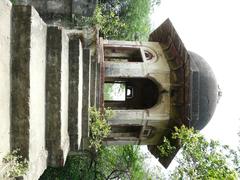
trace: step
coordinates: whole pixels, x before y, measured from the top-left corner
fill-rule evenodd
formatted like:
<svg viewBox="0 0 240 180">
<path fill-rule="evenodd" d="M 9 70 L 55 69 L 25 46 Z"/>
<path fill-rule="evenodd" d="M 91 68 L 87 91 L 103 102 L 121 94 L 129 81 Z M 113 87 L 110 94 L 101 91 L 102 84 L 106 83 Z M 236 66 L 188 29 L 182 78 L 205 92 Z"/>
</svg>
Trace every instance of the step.
<svg viewBox="0 0 240 180">
<path fill-rule="evenodd" d="M 82 45 L 80 38 L 82 33 L 76 33 L 74 34 L 69 34 L 69 99 L 68 120 L 68 131 L 70 139 L 70 150 L 71 152 L 75 152 L 79 150 L 81 141 L 82 133 L 82 82 L 83 84 L 82 77 Z"/>
<path fill-rule="evenodd" d="M 35 9 L 30 6 L 23 6 L 19 5 L 12 7 L 12 17 L 11 48 L 11 113 L 10 111 L 11 117 L 11 150 L 20 149 L 21 155 L 29 160 L 29 169 L 25 179 L 37 179 L 42 174 L 46 167 L 47 152 L 45 149 L 45 80 L 46 72 L 45 74 L 46 60 L 46 42 L 47 26 L 41 19 Z"/>
<path fill-rule="evenodd" d="M 63 166 L 66 160 L 69 149 L 68 121 L 68 87 L 69 67 L 68 58 L 69 40 L 67 34 L 65 30 L 59 27 L 53 26 L 49 26 L 47 29 L 47 53 L 46 76 L 46 145 L 48 152 L 48 166 L 54 167 Z"/>
<path fill-rule="evenodd" d="M 2 158 L 7 155 L 10 151 L 10 56 L 11 58 L 10 51 L 10 36 L 11 30 L 10 32 L 11 22 L 11 10 L 12 6 L 10 2 L 6 0 L 1 0 L 0 3 L 0 23 L 1 21 L 0 30 L 0 55 L 1 53 L 0 60 L 0 108 L 1 120 L 0 137 L 1 141 L 0 142 L 0 168 L 2 164 Z M 0 174 L 0 179 L 1 177 L 1 172 Z"/>
<path fill-rule="evenodd" d="M 91 58 L 90 49 L 85 49 L 84 47 L 83 52 L 83 78 L 82 76 L 83 81 L 82 92 L 83 96 L 82 101 L 82 136 L 81 145 L 81 149 L 88 149 L 89 128 L 89 116 L 90 98 L 90 87 L 91 69 Z"/>
</svg>

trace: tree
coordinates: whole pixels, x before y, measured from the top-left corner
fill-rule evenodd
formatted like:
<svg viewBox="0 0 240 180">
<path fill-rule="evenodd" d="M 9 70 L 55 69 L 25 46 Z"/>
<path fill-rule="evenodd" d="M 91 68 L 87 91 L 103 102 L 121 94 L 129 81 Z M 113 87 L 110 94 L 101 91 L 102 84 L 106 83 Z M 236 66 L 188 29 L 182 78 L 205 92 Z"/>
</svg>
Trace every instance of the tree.
<svg viewBox="0 0 240 180">
<path fill-rule="evenodd" d="M 65 179 L 78 180 L 80 179 L 85 180 L 100 180 L 123 179 L 140 180 L 144 179 L 148 179 L 148 174 L 144 171 L 143 164 L 143 157 L 139 154 L 139 146 L 128 145 L 124 146 L 112 146 L 101 148 L 100 151 L 96 154 L 91 151 L 85 151 L 78 155 L 73 155 L 68 157 L 67 161 L 64 167 L 60 168 L 48 168 L 41 177 L 40 179 L 47 180 L 51 180 L 55 179 L 60 180 L 67 180 Z"/>
<path fill-rule="evenodd" d="M 171 175 L 171 179 L 237 179 L 239 171 L 240 157 L 238 152 L 229 148 L 229 146 L 222 145 L 217 141 L 212 140 L 208 141 L 197 131 L 192 128 L 186 128 L 184 125 L 180 128 L 175 127 L 175 131 L 172 135 L 172 139 L 178 139 L 180 143 L 182 148 L 180 153 L 180 157 L 177 160 L 178 164 L 177 166 Z M 163 148 L 166 144 L 159 147 L 162 151 L 162 146 Z M 169 146 L 169 144 L 166 145 Z"/>
<path fill-rule="evenodd" d="M 97 6 L 93 17 L 88 17 L 76 16 L 75 20 L 79 27 L 88 26 L 92 26 L 99 25 L 101 35 L 106 39 L 125 40 L 147 40 L 150 30 L 150 14 L 154 7 L 160 4 L 160 0 L 127 0 L 123 1 L 119 0 L 101 0 Z"/>
<path fill-rule="evenodd" d="M 127 145 L 123 146 L 111 146 L 103 149 L 100 156 L 99 156 L 97 160 L 100 168 L 105 167 L 102 169 L 98 169 L 102 171 L 102 177 L 106 177 L 104 179 L 108 180 L 113 179 L 129 179 L 134 180 L 143 179 L 147 179 L 148 175 L 144 170 L 143 167 L 143 158 L 140 154 L 139 150 L 139 146 Z"/>
<path fill-rule="evenodd" d="M 100 6 L 102 10 L 103 14 L 111 14 L 115 17 L 117 17 L 118 21 L 122 26 L 121 27 L 117 29 L 114 27 L 113 33 L 108 33 L 104 34 L 106 38 L 114 39 L 129 40 L 146 40 L 150 31 L 150 14 L 153 9 L 153 7 L 160 4 L 160 0 L 127 0 L 123 1 L 117 0 L 106 0 L 102 3 L 100 3 Z M 109 19 L 110 25 L 112 25 L 111 21 L 113 20 Z M 104 26 L 103 29 L 105 28 Z"/>
</svg>

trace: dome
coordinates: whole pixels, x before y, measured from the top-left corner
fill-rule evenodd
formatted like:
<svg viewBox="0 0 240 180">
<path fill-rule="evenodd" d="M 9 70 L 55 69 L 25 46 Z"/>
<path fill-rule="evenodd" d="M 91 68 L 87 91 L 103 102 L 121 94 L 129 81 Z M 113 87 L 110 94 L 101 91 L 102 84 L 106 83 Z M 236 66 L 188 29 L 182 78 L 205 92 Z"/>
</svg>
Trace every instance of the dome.
<svg viewBox="0 0 240 180">
<path fill-rule="evenodd" d="M 207 125 L 211 118 L 215 110 L 218 100 L 218 85 L 214 74 L 211 68 L 205 60 L 200 56 L 195 53 L 191 52 L 188 52 L 190 57 L 191 70 L 192 69 L 194 73 L 193 69 L 197 69 L 198 73 L 198 76 L 196 77 L 193 76 L 192 92 L 192 116 L 190 124 L 191 127 L 194 127 L 194 129 L 200 130 L 202 129 Z"/>
</svg>

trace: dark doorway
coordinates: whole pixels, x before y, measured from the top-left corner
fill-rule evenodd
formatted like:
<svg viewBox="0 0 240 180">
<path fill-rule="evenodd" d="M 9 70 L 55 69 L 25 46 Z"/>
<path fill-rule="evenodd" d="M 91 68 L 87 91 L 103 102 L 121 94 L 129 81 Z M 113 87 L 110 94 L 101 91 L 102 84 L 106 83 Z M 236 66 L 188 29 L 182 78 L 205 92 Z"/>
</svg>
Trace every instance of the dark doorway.
<svg viewBox="0 0 240 180">
<path fill-rule="evenodd" d="M 106 77 L 104 86 L 106 87 L 110 84 L 116 84 L 121 83 L 119 84 L 124 84 L 124 90 L 125 92 L 123 96 L 126 97 L 121 100 L 108 99 L 106 98 L 104 100 L 104 106 L 106 107 L 110 107 L 113 109 L 146 109 L 150 108 L 156 104 L 158 100 L 159 94 L 159 89 L 157 85 L 151 80 L 147 78 L 107 78 Z M 115 93 L 116 97 L 117 96 L 119 94 Z M 104 97 L 107 97 L 106 96 L 104 93 Z"/>
</svg>

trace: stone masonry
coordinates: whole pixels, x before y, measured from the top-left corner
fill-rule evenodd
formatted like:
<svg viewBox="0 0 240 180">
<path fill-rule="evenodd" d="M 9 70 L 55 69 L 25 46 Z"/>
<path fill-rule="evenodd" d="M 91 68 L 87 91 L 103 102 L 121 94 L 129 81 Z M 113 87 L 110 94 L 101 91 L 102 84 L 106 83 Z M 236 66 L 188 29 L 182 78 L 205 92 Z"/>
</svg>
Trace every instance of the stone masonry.
<svg viewBox="0 0 240 180">
<path fill-rule="evenodd" d="M 81 136 L 80 127 L 82 126 L 81 121 L 78 121 L 79 117 L 80 119 L 82 114 L 81 108 L 82 110 L 82 104 L 78 102 L 82 102 L 82 94 L 78 93 L 78 90 L 82 92 L 82 46 L 81 41 L 80 41 L 78 36 L 71 36 L 70 34 L 69 39 L 69 94 L 68 99 L 69 97 L 68 118 L 68 131 L 70 138 L 70 151 L 77 151 L 80 147 Z M 75 110 L 78 109 L 78 111 Z"/>
<path fill-rule="evenodd" d="M 43 171 L 47 165 L 45 160 L 47 156 L 47 152 L 45 148 L 45 85 L 46 43 L 45 39 L 47 31 L 47 26 L 39 17 L 36 11 L 30 6 L 13 6 L 12 11 L 11 52 L 11 120 L 11 129 L 10 140 L 11 150 L 20 149 L 23 157 L 27 158 L 29 161 L 29 170 L 33 173 L 26 175 L 30 179 Z M 38 167 L 34 166 L 39 163 Z"/>
<path fill-rule="evenodd" d="M 1 120 L 0 137 L 1 141 L 0 142 L 0 160 L 10 151 L 10 56 L 11 58 L 10 51 L 10 45 L 11 41 L 10 37 L 11 31 L 11 12 L 12 6 L 10 2 L 1 0 L 0 3 L 0 23 L 1 21 L 0 30 L 0 55 L 1 53 L 0 60 L 0 108 Z M 1 168 L 2 162 L 2 161 L 0 161 L 0 166 Z"/>
<path fill-rule="evenodd" d="M 61 21 L 61 24 L 63 24 L 63 21 L 71 21 L 73 20 L 75 16 L 91 16 L 93 13 L 95 9 L 97 2 L 97 0 L 16 0 L 17 5 L 18 4 L 22 4 L 26 5 L 26 4 L 34 6 L 34 7 L 39 13 L 42 18 L 49 23 L 52 23 L 57 21 Z"/>
<path fill-rule="evenodd" d="M 46 142 L 46 146 L 50 154 L 48 159 L 48 163 L 52 166 L 56 166 L 64 164 L 69 148 L 69 137 L 67 132 L 68 120 L 68 76 L 69 72 L 68 65 L 68 38 L 66 32 L 62 29 L 58 27 L 53 27 L 49 26 L 47 32 L 47 58 L 46 77 L 47 75 L 46 84 Z M 52 130 L 55 129 L 55 131 Z"/>
<path fill-rule="evenodd" d="M 38 179 L 48 166 L 56 167 L 63 166 L 69 152 L 76 153 L 85 145 L 88 137 L 88 124 L 81 121 L 88 122 L 88 109 L 90 105 L 90 101 L 97 102 L 90 99 L 90 90 L 91 88 L 90 79 L 97 79 L 96 74 L 91 74 L 91 67 L 96 67 L 91 64 L 92 58 L 95 62 L 94 50 L 84 43 L 85 39 L 84 34 L 78 30 L 70 31 L 58 26 L 48 25 L 43 21 L 36 10 L 32 7 L 28 5 L 12 5 L 8 0 L 0 0 L 0 7 L 0 78 L 1 82 L 0 87 L 0 105 L 1 121 L 0 136 L 1 140 L 0 145 L 0 179 L 3 179 L 3 175 L 7 170 L 1 160 L 10 152 L 16 149 L 20 149 L 21 155 L 29 161 L 28 172 L 21 178 L 31 180 Z"/>
</svg>

